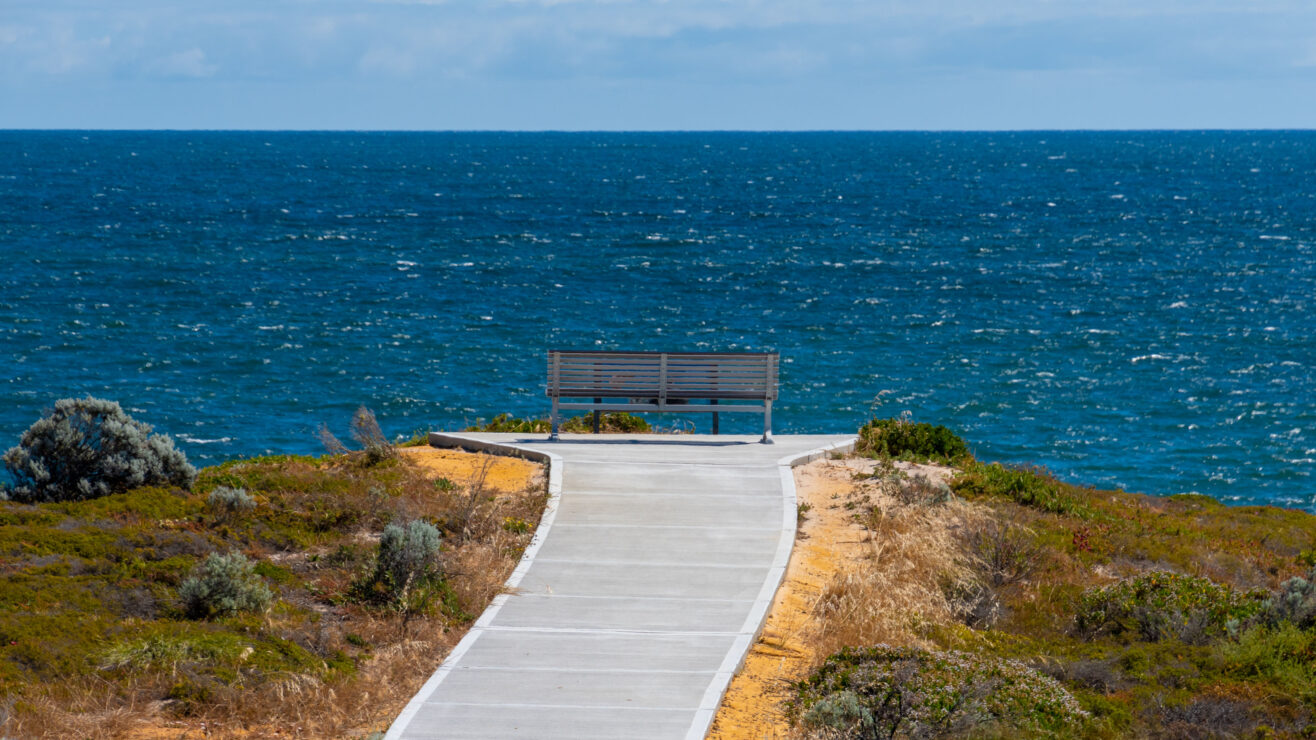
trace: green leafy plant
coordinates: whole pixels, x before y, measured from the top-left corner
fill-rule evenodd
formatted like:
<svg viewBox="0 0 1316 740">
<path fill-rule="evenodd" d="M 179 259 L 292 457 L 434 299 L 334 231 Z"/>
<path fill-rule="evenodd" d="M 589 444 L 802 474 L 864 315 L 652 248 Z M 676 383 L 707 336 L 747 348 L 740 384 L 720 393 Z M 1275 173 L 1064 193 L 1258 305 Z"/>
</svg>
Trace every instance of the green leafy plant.
<svg viewBox="0 0 1316 740">
<path fill-rule="evenodd" d="M 1155 571 L 1083 592 L 1076 609 L 1075 624 L 1079 633 L 1090 638 L 1103 633 L 1130 634 L 1149 642 L 1173 638 L 1192 644 L 1203 644 L 1224 636 L 1265 609 L 1265 592 L 1239 592 L 1227 585 L 1217 583 L 1205 578 L 1161 571 Z"/>
<path fill-rule="evenodd" d="M 1076 488 L 1058 480 L 1044 469 L 1032 467 L 1009 467 L 997 463 L 985 464 L 975 462 L 964 467 L 963 472 L 952 481 L 951 488 L 955 493 L 968 497 L 1003 497 L 1020 504 L 1052 513 L 1085 516 L 1086 508 L 1075 494 Z"/>
<path fill-rule="evenodd" d="M 488 421 L 482 421 L 465 429 L 465 431 L 532 434 L 549 433 L 551 426 L 549 419 L 526 419 L 513 417 L 505 412 Z M 641 417 L 625 412 L 600 414 L 600 433 L 648 433 L 653 431 L 653 427 Z M 564 420 L 561 424 L 560 431 L 571 433 L 591 433 L 593 429 L 592 415 L 586 414 Z"/>
<path fill-rule="evenodd" d="M 145 485 L 170 484 L 188 488 L 196 478 L 196 470 L 168 436 L 152 433 L 152 426 L 133 420 L 116 402 L 89 397 L 59 400 L 48 415 L 35 423 L 22 435 L 19 445 L 8 450 L 2 458 L 15 484 L 6 494 L 13 500 L 24 503 L 84 500 L 121 492 Z"/>
<path fill-rule="evenodd" d="M 956 651 L 937 651 L 881 645 L 865 648 L 846 648 L 831 656 L 808 679 L 796 685 L 796 696 L 789 710 L 805 728 L 847 738 L 936 737 L 988 729 L 1004 734 L 1055 732 L 1079 727 L 1088 717 L 1075 700 L 1059 683 L 1017 662 Z"/>
<path fill-rule="evenodd" d="M 268 609 L 273 599 L 273 594 L 260 576 L 254 573 L 255 564 L 238 551 L 226 554 L 212 553 L 194 571 L 191 577 L 184 581 L 179 588 L 179 596 L 185 616 L 194 619 L 205 619 L 228 616 L 241 612 L 262 612 Z"/>
<path fill-rule="evenodd" d="M 905 419 L 872 419 L 860 429 L 857 451 L 861 454 L 873 457 L 887 457 L 945 463 L 955 463 L 971 457 L 964 440 L 944 426 L 912 421 Z"/>
</svg>

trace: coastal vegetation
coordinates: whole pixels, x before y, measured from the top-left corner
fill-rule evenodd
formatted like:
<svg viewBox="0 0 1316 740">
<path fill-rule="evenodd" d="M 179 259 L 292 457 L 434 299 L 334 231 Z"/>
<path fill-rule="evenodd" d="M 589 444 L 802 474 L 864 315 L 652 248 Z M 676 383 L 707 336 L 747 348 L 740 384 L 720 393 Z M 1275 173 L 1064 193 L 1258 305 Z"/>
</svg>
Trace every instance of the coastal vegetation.
<svg viewBox="0 0 1316 740">
<path fill-rule="evenodd" d="M 844 483 L 827 505 L 848 516 L 863 553 L 832 574 L 817 598 L 794 688 L 777 695 L 792 735 L 802 737 L 1192 737 L 1310 737 L 1316 723 L 1316 516 L 1272 507 L 1228 507 L 1201 495 L 1155 497 L 1070 484 L 1041 469 L 977 461 L 948 429 L 890 418 L 864 425 L 856 457 L 825 463 Z M 929 495 L 944 484 L 953 496 Z"/>
<path fill-rule="evenodd" d="M 152 427 L 132 419 L 116 402 L 89 397 L 57 400 L 52 411 L 32 425 L 22 436 L 18 445 L 4 453 L 3 462 L 14 483 L 0 494 L 17 502 L 72 501 L 99 497 L 147 485 L 173 485 L 188 489 L 196 476 L 196 470 L 168 436 L 152 433 Z"/>
<path fill-rule="evenodd" d="M 363 449 L 316 457 L 282 455 L 231 461 L 181 477 L 102 490 L 88 473 L 69 480 L 90 480 L 40 501 L 21 494 L 0 505 L 0 738 L 362 736 L 384 729 L 499 589 L 528 542 L 547 497 L 539 467 L 527 461 L 422 448 L 386 451 Z"/>
<path fill-rule="evenodd" d="M 551 427 L 550 419 L 544 418 L 517 418 L 505 413 L 496 416 L 489 421 L 479 420 L 476 424 L 466 427 L 465 431 L 515 433 L 536 433 L 549 434 Z M 625 412 L 600 413 L 600 433 L 649 433 L 657 431 L 644 418 Z M 593 429 L 592 416 L 587 414 L 566 419 L 561 422 L 560 431 L 568 433 L 591 433 Z"/>
</svg>

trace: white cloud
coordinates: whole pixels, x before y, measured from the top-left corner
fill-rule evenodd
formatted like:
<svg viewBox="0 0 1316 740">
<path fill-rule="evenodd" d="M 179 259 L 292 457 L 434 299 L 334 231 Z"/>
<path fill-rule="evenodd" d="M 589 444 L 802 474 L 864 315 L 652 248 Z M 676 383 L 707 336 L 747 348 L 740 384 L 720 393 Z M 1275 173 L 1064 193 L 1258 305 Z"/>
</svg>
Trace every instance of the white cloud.
<svg viewBox="0 0 1316 740">
<path fill-rule="evenodd" d="M 1285 79 L 1305 75 L 1316 62 L 1310 28 L 1316 28 L 1316 4 L 1306 0 L 737 0 L 231 0 L 202 7 L 155 0 L 0 0 L 5 12 L 0 31 L 0 94 L 23 85 L 60 90 L 80 82 L 105 89 L 170 79 L 204 90 L 208 80 L 232 84 L 238 96 L 260 84 L 326 90 L 395 85 L 411 94 L 450 83 L 474 90 L 558 85 L 606 96 L 613 90 L 653 85 L 674 91 L 697 88 L 711 99 L 732 99 L 731 93 L 788 84 L 853 92 L 855 98 L 880 84 L 909 84 L 914 89 L 953 88 L 956 80 L 993 78 L 997 83 L 1050 73 L 1110 81 L 1154 78 L 1168 85 L 1182 81 L 1223 80 L 1283 84 Z"/>
<path fill-rule="evenodd" d="M 201 78 L 213 76 L 220 68 L 216 65 L 208 63 L 204 51 L 197 47 L 155 59 L 145 67 L 151 75 L 169 78 Z"/>
</svg>

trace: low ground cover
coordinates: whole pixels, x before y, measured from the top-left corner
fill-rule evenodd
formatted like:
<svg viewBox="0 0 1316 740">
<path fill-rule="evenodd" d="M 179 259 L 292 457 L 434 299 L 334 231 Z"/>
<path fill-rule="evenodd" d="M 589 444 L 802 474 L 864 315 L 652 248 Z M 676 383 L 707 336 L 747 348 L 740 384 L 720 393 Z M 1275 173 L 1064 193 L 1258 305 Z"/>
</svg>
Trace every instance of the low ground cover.
<svg viewBox="0 0 1316 740">
<path fill-rule="evenodd" d="M 771 699 L 792 708 L 793 723 L 776 730 L 781 737 L 1310 737 L 1316 727 L 1316 515 L 1271 507 L 1228 507 L 1202 496 L 1155 497 L 1072 485 L 1036 468 L 1002 466 L 958 454 L 959 446 L 931 428 L 901 429 L 908 419 L 869 424 L 861 435 L 886 441 L 861 444 L 859 457 L 820 463 L 846 484 L 822 504 L 849 515 L 857 532 L 833 543 L 862 555 L 834 560 L 843 564 L 817 592 L 802 654 L 813 656 L 795 677 L 794 688 Z M 990 672 L 1012 666 L 1047 702 L 1014 704 L 1009 712 L 990 710 L 957 676 L 972 670 L 923 670 L 950 660 Z M 918 691 L 882 693 L 892 675 Z M 1053 712 L 1071 701 L 1077 712 Z"/>
<path fill-rule="evenodd" d="M 0 737 L 29 738 L 169 736 L 344 737 L 383 729 L 498 590 L 527 543 L 547 497 L 537 465 L 522 461 L 418 448 L 370 460 L 360 453 L 322 457 L 277 456 L 231 462 L 201 470 L 190 491 L 170 486 L 142 487 L 90 500 L 32 504 L 0 503 Z"/>
</svg>

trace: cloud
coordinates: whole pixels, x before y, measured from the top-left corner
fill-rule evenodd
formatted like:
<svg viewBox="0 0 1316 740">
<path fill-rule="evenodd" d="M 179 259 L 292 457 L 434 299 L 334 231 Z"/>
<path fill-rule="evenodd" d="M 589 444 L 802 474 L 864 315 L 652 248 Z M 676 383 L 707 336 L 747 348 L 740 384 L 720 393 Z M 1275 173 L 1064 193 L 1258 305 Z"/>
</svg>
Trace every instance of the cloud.
<svg viewBox="0 0 1316 740">
<path fill-rule="evenodd" d="M 118 77 L 220 77 L 236 79 L 331 78 L 336 76 L 566 78 L 582 75 L 614 79 L 722 75 L 730 79 L 770 81 L 780 76 L 889 74 L 899 71 L 927 71 L 1098 68 L 1193 74 L 1237 68 L 1251 75 L 1309 63 L 1311 39 L 1296 29 L 1316 27 L 1316 7 L 1280 0 L 1263 4 L 1238 0 L 1096 0 L 1081 4 L 1048 0 L 1011 0 L 987 4 L 974 0 L 824 0 L 818 3 L 781 0 L 482 0 L 342 0 L 330 3 L 238 1 L 207 10 L 180 11 L 165 0 L 133 0 L 112 6 L 78 0 L 19 1 L 0 37 L 0 66 L 29 73 L 57 75 L 110 69 Z"/>
<path fill-rule="evenodd" d="M 218 66 L 207 62 L 205 53 L 198 47 L 193 48 L 155 59 L 148 63 L 145 68 L 148 73 L 157 76 L 167 78 L 202 78 L 212 76 L 219 70 Z"/>
<path fill-rule="evenodd" d="M 998 85 L 1040 79 L 1109 84 L 1152 79 L 1165 82 L 1244 81 L 1282 85 L 1308 74 L 1316 59 L 1310 28 L 1316 28 L 1316 2 L 1289 0 L 837 0 L 233 0 L 201 7 L 158 0 L 0 0 L 6 7 L 0 31 L 0 96 L 19 87 L 72 90 L 77 86 L 133 86 L 168 81 L 174 88 L 220 86 L 238 97 L 261 86 L 329 91 L 396 85 L 413 94 L 455 84 L 472 91 L 555 85 L 580 96 L 642 86 L 661 88 L 675 100 L 684 95 L 702 104 L 735 99 L 731 90 L 816 89 L 851 90 L 855 97 L 881 84 L 959 91 L 965 80 L 989 80 Z"/>
</svg>

